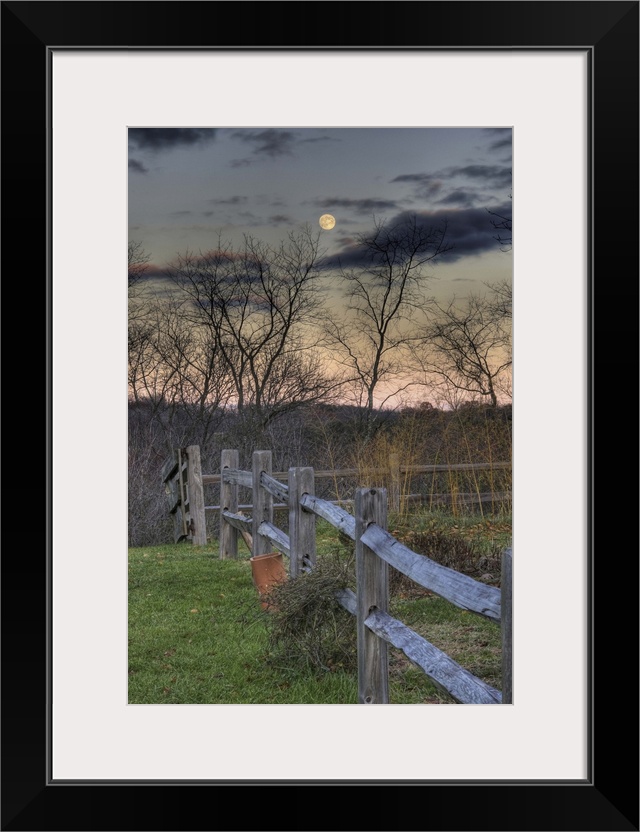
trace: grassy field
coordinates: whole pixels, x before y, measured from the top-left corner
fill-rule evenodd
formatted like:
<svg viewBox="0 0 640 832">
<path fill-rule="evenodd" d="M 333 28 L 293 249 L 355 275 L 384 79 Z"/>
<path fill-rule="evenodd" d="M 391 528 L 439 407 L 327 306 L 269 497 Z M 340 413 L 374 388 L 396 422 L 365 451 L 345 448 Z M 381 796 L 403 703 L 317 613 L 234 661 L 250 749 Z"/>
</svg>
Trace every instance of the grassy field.
<svg viewBox="0 0 640 832">
<path fill-rule="evenodd" d="M 250 553 L 240 541 L 238 560 L 220 560 L 216 543 L 197 548 L 188 543 L 129 549 L 129 704 L 355 704 L 357 700 L 357 676 L 351 660 L 318 662 L 282 649 L 282 633 L 273 632 L 279 618 L 262 609 L 251 575 Z M 420 588 L 397 573 L 391 576 L 390 612 L 493 687 L 501 688 L 501 651 L 499 626 L 460 609 Z M 499 586 L 499 551 L 511 543 L 510 518 L 490 519 L 450 517 L 436 513 L 389 522 L 389 528 L 411 548 L 491 584 Z M 437 704 L 451 702 L 396 648 L 389 648 L 391 704 Z M 331 525 L 318 521 L 318 561 L 336 559 L 344 564 L 353 556 L 343 537 Z M 335 610 L 321 626 L 327 625 L 323 638 L 332 639 L 332 627 L 336 627 L 334 642 L 355 646 L 356 620 L 337 605 Z"/>
</svg>

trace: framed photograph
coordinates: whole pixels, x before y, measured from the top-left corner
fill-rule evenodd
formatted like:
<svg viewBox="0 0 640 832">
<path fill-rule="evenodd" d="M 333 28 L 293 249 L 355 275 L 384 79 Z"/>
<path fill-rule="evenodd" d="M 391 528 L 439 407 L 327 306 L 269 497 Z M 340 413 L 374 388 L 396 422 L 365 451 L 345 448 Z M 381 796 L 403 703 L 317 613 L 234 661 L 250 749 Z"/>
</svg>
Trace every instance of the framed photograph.
<svg viewBox="0 0 640 832">
<path fill-rule="evenodd" d="M 321 790 L 347 789 L 357 818 L 343 821 L 347 828 L 469 830 L 638 830 L 637 698 L 628 680 L 637 676 L 637 545 L 629 554 L 626 479 L 620 476 L 628 453 L 625 442 L 629 357 L 638 353 L 623 337 L 636 330 L 638 257 L 638 2 L 382 2 L 329 4 L 285 2 L 2 2 L 6 276 L 18 269 L 13 238 L 34 257 L 44 282 L 42 327 L 46 333 L 46 457 L 45 539 L 42 552 L 4 556 L 4 751 L 2 829 L 336 829 L 345 815 Z M 513 147 L 514 705 L 502 708 L 353 708 L 335 705 L 128 705 L 127 692 L 127 296 L 122 275 L 128 235 L 129 129 L 208 130 L 231 126 L 240 131 L 387 128 L 510 131 Z M 266 806 L 265 796 L 293 799 L 294 812 Z"/>
</svg>

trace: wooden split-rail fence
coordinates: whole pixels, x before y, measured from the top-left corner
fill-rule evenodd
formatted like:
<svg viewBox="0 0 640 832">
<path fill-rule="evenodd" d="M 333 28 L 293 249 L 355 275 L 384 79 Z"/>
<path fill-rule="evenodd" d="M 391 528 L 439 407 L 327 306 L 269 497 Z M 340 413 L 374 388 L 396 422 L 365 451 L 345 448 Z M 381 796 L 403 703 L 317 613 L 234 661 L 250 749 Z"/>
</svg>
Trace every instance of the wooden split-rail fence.
<svg viewBox="0 0 640 832">
<path fill-rule="evenodd" d="M 291 579 L 313 569 L 316 563 L 316 517 L 322 518 L 354 541 L 356 558 L 356 592 L 346 589 L 338 593 L 337 601 L 357 618 L 358 696 L 359 704 L 385 704 L 389 702 L 388 644 L 401 650 L 436 686 L 460 704 L 508 704 L 512 703 L 512 548 L 505 549 L 502 556 L 501 589 L 490 586 L 414 552 L 387 531 L 388 492 L 386 488 L 356 488 L 353 515 L 336 502 L 315 497 L 313 467 L 290 467 L 285 484 L 273 476 L 271 451 L 254 451 L 251 471 L 240 470 L 238 450 L 221 451 L 219 523 L 219 555 L 221 559 L 238 557 L 238 536 L 242 536 L 253 557 L 278 550 L 288 558 Z M 393 567 L 414 582 L 462 609 L 492 621 L 502 629 L 502 691 L 494 689 L 389 613 L 388 565 Z M 199 446 L 191 446 L 176 452 L 175 457 L 164 466 L 162 474 L 175 518 L 175 531 L 179 539 L 190 538 L 195 545 L 206 544 L 206 530 L 203 485 L 209 477 L 201 474 Z M 288 507 L 288 534 L 274 524 L 274 499 Z M 239 488 L 252 490 L 251 517 L 239 509 Z"/>
</svg>

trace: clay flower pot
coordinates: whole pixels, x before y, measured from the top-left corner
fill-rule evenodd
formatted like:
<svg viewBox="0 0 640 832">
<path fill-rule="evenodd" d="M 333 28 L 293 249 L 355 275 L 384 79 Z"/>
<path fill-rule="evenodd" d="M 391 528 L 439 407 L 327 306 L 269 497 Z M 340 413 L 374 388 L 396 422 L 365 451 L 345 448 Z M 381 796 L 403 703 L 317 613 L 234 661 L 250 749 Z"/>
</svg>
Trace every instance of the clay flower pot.
<svg viewBox="0 0 640 832">
<path fill-rule="evenodd" d="M 284 566 L 282 553 L 278 552 L 272 552 L 256 556 L 250 558 L 250 562 L 252 567 L 252 576 L 253 582 L 260 596 L 265 596 L 274 586 L 287 580 L 287 574 Z M 263 600 L 261 604 L 263 609 L 267 609 L 271 606 L 268 602 Z"/>
</svg>

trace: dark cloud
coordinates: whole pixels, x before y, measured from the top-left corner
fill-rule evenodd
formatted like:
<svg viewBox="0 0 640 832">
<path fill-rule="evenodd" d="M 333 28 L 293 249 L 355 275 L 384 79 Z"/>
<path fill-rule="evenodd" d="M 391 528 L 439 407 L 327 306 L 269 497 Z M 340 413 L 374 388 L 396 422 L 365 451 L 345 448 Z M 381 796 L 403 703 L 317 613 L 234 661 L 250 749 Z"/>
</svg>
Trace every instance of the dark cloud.
<svg viewBox="0 0 640 832">
<path fill-rule="evenodd" d="M 337 239 L 336 243 L 344 248 L 352 247 L 356 242 L 354 237 L 350 236 L 342 236 Z"/>
<path fill-rule="evenodd" d="M 442 172 L 431 174 L 421 173 L 401 175 L 390 181 L 395 182 L 406 182 L 413 185 L 413 194 L 414 200 L 432 202 L 438 197 L 440 202 L 444 201 L 447 197 L 442 195 L 446 189 L 445 182 L 441 179 Z"/>
<path fill-rule="evenodd" d="M 511 187 L 512 172 L 510 167 L 499 165 L 477 165 L 452 166 L 433 173 L 420 173 L 406 174 L 395 177 L 391 182 L 408 182 L 423 186 L 433 187 L 434 183 L 440 183 L 440 186 L 444 185 L 447 179 L 451 179 L 456 177 L 478 181 L 500 187 Z"/>
<path fill-rule="evenodd" d="M 320 136 L 318 137 L 308 138 L 300 140 L 300 143 L 313 143 L 329 141 L 332 142 L 338 142 L 343 141 L 335 137 L 325 136 Z"/>
<path fill-rule="evenodd" d="M 488 151 L 497 151 L 505 149 L 512 149 L 512 128 L 503 128 L 495 127 L 493 128 L 484 128 L 483 132 L 489 137 L 496 137 L 488 146 Z"/>
<path fill-rule="evenodd" d="M 239 205 L 246 204 L 248 198 L 245 196 L 235 195 L 228 198 L 221 199 L 213 198 L 208 200 L 209 204 L 220 205 Z"/>
<path fill-rule="evenodd" d="M 499 187 L 505 187 L 510 188 L 512 180 L 512 170 L 508 167 L 497 165 L 468 165 L 460 167 L 451 167 L 446 170 L 447 175 L 452 176 L 458 176 L 475 180 L 480 180 L 485 183 L 489 183 Z"/>
<path fill-rule="evenodd" d="M 140 173 L 147 173 L 148 169 L 139 161 L 135 159 L 130 159 L 128 163 L 128 169 Z"/>
<path fill-rule="evenodd" d="M 414 174 L 408 174 L 400 175 L 391 180 L 391 182 L 409 182 L 422 184 L 425 183 L 431 183 L 437 178 L 437 174 L 416 173 Z"/>
<path fill-rule="evenodd" d="M 421 188 L 421 193 L 425 198 L 429 199 L 437 197 L 443 189 L 444 185 L 443 181 L 440 179 L 434 179 L 423 184 Z"/>
<path fill-rule="evenodd" d="M 345 208 L 350 209 L 362 214 L 370 214 L 379 211 L 397 209 L 398 205 L 396 201 L 366 198 L 362 199 L 332 198 L 314 199 L 312 203 L 320 208 L 325 209 Z"/>
<path fill-rule="evenodd" d="M 275 158 L 285 155 L 292 155 L 292 146 L 297 136 L 293 131 L 272 129 L 257 131 L 237 131 L 231 134 L 234 138 L 252 146 L 252 156 Z M 239 159 L 232 162 L 233 167 L 251 163 L 250 159 Z"/>
<path fill-rule="evenodd" d="M 459 188 L 454 190 L 444 197 L 438 200 L 437 203 L 441 204 L 457 206 L 465 208 L 471 208 L 477 205 L 478 199 L 478 193 L 474 191 L 462 189 Z"/>
<path fill-rule="evenodd" d="M 447 241 L 454 246 L 453 250 L 445 255 L 447 262 L 454 261 L 465 256 L 479 255 L 496 249 L 495 230 L 491 222 L 491 217 L 485 207 L 446 211 L 442 210 L 431 212 L 426 212 L 422 215 L 425 222 L 429 224 L 439 221 L 447 221 Z M 499 206 L 498 210 L 501 215 L 511 216 L 511 203 L 506 203 Z"/>
<path fill-rule="evenodd" d="M 268 219 L 269 223 L 273 225 L 282 224 L 286 223 L 289 224 L 293 222 L 292 218 L 287 215 L 277 214 L 275 215 L 271 215 Z"/>
<path fill-rule="evenodd" d="M 153 263 L 149 263 L 145 268 L 141 276 L 141 281 L 157 281 L 166 280 L 168 277 L 166 268 L 157 265 Z"/>
<path fill-rule="evenodd" d="M 413 198 L 425 204 L 448 205 L 471 209 L 496 202 L 496 190 L 501 192 L 499 199 L 504 198 L 505 194 L 511 190 L 512 182 L 512 171 L 510 166 L 497 164 L 493 165 L 472 164 L 461 166 L 453 166 L 431 173 L 419 173 L 403 174 L 394 178 L 391 182 L 405 182 L 413 185 Z"/>
<path fill-rule="evenodd" d="M 215 140 L 217 130 L 213 128 L 129 128 L 128 137 L 129 143 L 140 150 L 160 151 L 182 146 L 190 146 Z"/>
<path fill-rule="evenodd" d="M 511 149 L 512 147 L 512 140 L 510 136 L 504 139 L 499 139 L 493 142 L 489 146 L 489 150 L 501 150 L 506 148 Z"/>
<path fill-rule="evenodd" d="M 441 261 L 449 263 L 467 256 L 473 256 L 496 250 L 495 230 L 491 222 L 491 216 L 485 208 L 464 208 L 460 209 L 425 211 L 412 213 L 404 211 L 389 219 L 388 227 L 400 225 L 414 216 L 425 229 L 440 230 L 446 225 L 445 245 L 454 246 L 451 250 L 442 255 Z M 364 265 L 363 253 L 355 241 L 348 238 L 340 241 L 342 248 L 335 254 L 325 260 L 323 264 L 327 269 L 341 265 L 347 267 Z M 506 203 L 494 209 L 501 215 L 511 217 L 511 203 Z"/>
</svg>

